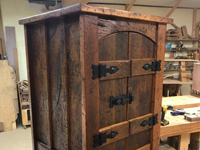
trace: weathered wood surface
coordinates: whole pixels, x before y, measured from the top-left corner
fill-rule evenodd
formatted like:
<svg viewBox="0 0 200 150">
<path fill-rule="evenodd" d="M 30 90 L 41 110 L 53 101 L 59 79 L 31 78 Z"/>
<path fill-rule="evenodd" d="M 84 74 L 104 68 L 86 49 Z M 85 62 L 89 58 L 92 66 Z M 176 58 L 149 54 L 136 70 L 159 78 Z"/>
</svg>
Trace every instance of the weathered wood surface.
<svg viewBox="0 0 200 150">
<path fill-rule="evenodd" d="M 77 4 L 56 10 L 54 10 L 54 11 L 41 14 L 30 17 L 25 18 L 20 20 L 19 21 L 20 24 L 26 24 L 35 22 L 43 20 L 52 18 L 59 17 L 66 15 L 77 13 L 86 13 L 98 15 L 109 16 L 124 18 L 134 19 L 141 20 L 149 21 L 153 22 L 166 23 L 171 23 L 174 21 L 170 18 L 162 17 L 152 15 L 148 15 L 144 14 L 125 11 L 110 8 L 102 7 L 96 7 L 89 5 L 84 4 L 80 3 L 82 4 Z"/>
<path fill-rule="evenodd" d="M 161 101 L 160 97 L 162 93 L 161 84 L 162 72 L 154 72 L 141 68 L 148 62 L 151 66 L 153 60 L 162 60 L 163 64 L 164 54 L 164 46 L 163 46 L 165 34 L 165 24 L 158 24 L 160 17 L 155 17 L 135 14 L 106 8 L 88 6 L 83 4 L 78 4 L 63 9 L 42 15 L 38 18 L 34 17 L 27 22 L 37 21 L 32 24 L 26 24 L 29 71 L 31 86 L 31 92 L 35 148 L 37 149 L 103 150 L 117 149 L 124 150 L 130 149 L 137 150 L 157 150 L 159 143 L 159 124 L 154 128 L 147 126 L 142 128 L 140 125 L 144 120 L 148 120 L 152 115 L 160 114 Z M 93 79 L 93 73 L 92 66 L 102 64 L 108 68 L 115 65 L 119 70 L 113 74 L 107 73 L 105 77 Z M 109 139 L 102 145 L 94 148 L 94 140 L 93 136 L 102 133 L 109 133 L 117 130 L 118 134 L 115 138 Z M 134 101 L 131 103 L 126 102 L 125 105 L 116 105 L 110 108 L 110 96 L 116 97 L 124 95 L 129 96 L 130 93 L 134 96 Z M 69 13 L 81 12 L 70 16 L 63 16 Z M 39 22 L 41 18 L 43 20 L 47 19 L 49 20 Z M 112 17 L 105 17 L 105 15 L 112 15 Z M 124 17 L 124 19 L 119 19 L 119 17 Z M 110 19 L 114 17 L 118 19 Z M 165 19 L 160 21 L 166 21 Z"/>
</svg>

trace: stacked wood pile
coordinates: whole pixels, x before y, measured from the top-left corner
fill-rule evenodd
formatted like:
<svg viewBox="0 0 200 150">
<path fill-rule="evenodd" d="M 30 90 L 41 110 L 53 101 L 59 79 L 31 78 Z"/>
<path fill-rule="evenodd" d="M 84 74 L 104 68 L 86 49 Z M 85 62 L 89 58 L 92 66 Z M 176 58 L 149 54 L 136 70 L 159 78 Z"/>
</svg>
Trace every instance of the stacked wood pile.
<svg viewBox="0 0 200 150">
<path fill-rule="evenodd" d="M 18 89 L 19 99 L 21 112 L 22 118 L 22 123 L 25 129 L 27 125 L 30 125 L 30 109 L 29 96 L 28 85 L 28 81 L 24 80 L 18 83 Z"/>
<path fill-rule="evenodd" d="M 189 39 L 193 39 L 192 36 L 191 36 L 188 34 L 186 26 L 179 27 L 173 23 L 171 25 L 176 29 L 171 29 L 167 30 L 166 35 L 166 40 L 178 40 Z"/>
</svg>

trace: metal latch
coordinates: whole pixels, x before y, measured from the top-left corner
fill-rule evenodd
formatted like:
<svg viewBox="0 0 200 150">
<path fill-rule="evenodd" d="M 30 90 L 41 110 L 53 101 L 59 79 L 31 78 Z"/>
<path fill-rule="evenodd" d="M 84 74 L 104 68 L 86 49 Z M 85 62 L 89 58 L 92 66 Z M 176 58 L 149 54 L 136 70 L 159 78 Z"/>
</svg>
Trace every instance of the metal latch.
<svg viewBox="0 0 200 150">
<path fill-rule="evenodd" d="M 119 132 L 111 131 L 111 133 L 107 135 L 107 133 L 100 133 L 99 135 L 95 135 L 93 136 L 94 140 L 94 145 L 93 146 L 94 148 L 98 146 L 100 146 L 104 143 L 106 143 L 108 138 L 111 139 L 115 137 L 118 133 Z"/>
<path fill-rule="evenodd" d="M 117 72 L 117 71 L 120 69 L 115 66 L 111 66 L 110 68 L 106 68 L 106 65 L 100 64 L 98 66 L 96 65 L 92 65 L 93 73 L 93 78 L 92 76 L 93 80 L 97 78 L 105 77 L 107 73 L 113 74 Z"/>
<path fill-rule="evenodd" d="M 154 126 L 154 125 L 158 124 L 158 120 L 157 117 L 158 119 L 158 114 L 156 114 L 156 115 L 149 118 L 149 120 L 145 120 L 139 125 L 143 127 L 144 127 L 148 125 L 150 126 Z"/>
<path fill-rule="evenodd" d="M 150 70 L 156 72 L 157 71 L 161 71 L 161 60 L 157 61 L 153 61 L 151 65 L 149 64 L 148 63 L 143 66 L 143 69 L 146 70 L 152 69 Z"/>
<path fill-rule="evenodd" d="M 134 96 L 133 98 L 132 94 L 129 94 L 129 97 L 126 97 L 125 93 L 124 95 L 116 97 L 111 96 L 110 99 L 110 108 L 114 107 L 116 105 L 125 105 L 127 101 L 128 102 L 129 102 L 130 105 L 134 100 Z"/>
</svg>

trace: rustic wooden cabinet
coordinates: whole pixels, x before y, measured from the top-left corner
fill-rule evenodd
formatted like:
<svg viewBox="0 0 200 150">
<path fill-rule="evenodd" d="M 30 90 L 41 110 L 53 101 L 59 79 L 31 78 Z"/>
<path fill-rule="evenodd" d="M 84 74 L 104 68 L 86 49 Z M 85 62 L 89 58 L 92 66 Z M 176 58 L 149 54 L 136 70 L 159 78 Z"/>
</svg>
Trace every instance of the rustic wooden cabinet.
<svg viewBox="0 0 200 150">
<path fill-rule="evenodd" d="M 38 150 L 146 150 L 158 150 L 160 138 L 160 122 L 161 106 L 164 56 L 166 23 L 172 23 L 172 19 L 106 8 L 89 6 L 84 4 L 77 4 L 72 6 L 64 8 L 47 13 L 20 20 L 20 24 L 24 24 L 27 48 L 27 60 L 29 71 L 29 75 L 31 96 L 34 150 Z"/>
</svg>

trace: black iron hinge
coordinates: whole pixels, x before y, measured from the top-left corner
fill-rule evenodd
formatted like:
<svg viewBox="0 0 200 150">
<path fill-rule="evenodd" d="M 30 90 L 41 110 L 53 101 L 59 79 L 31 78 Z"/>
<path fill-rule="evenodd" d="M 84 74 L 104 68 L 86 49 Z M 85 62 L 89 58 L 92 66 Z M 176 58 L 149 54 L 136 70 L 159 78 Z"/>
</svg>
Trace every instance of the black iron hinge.
<svg viewBox="0 0 200 150">
<path fill-rule="evenodd" d="M 93 77 L 91 78 L 95 79 L 98 78 L 105 77 L 107 73 L 113 74 L 117 72 L 119 69 L 115 66 L 111 66 L 110 68 L 106 68 L 106 65 L 100 64 L 98 65 L 92 65 L 93 73 Z"/>
<path fill-rule="evenodd" d="M 152 69 L 150 70 L 156 72 L 157 71 L 161 71 L 161 60 L 158 61 L 153 61 L 151 65 L 149 64 L 148 63 L 143 66 L 143 69 L 147 70 Z"/>
<path fill-rule="evenodd" d="M 154 125 L 158 124 L 158 120 L 157 117 L 158 119 L 158 114 L 156 114 L 156 115 L 149 118 L 149 120 L 145 120 L 139 125 L 143 127 L 144 127 L 148 125 L 150 126 L 154 126 Z"/>
<path fill-rule="evenodd" d="M 130 105 L 134 100 L 134 96 L 133 98 L 132 94 L 129 94 L 129 97 L 126 97 L 125 93 L 124 95 L 116 97 L 111 96 L 110 99 L 110 108 L 114 107 L 116 105 L 125 105 L 127 101 L 128 102 L 129 102 Z"/>
<path fill-rule="evenodd" d="M 93 136 L 94 140 L 94 145 L 93 146 L 94 148 L 98 146 L 100 146 L 104 143 L 106 143 L 108 138 L 111 139 L 115 137 L 118 133 L 119 132 L 111 131 L 111 133 L 107 135 L 107 133 L 100 133 L 99 135 L 95 135 Z"/>
</svg>

